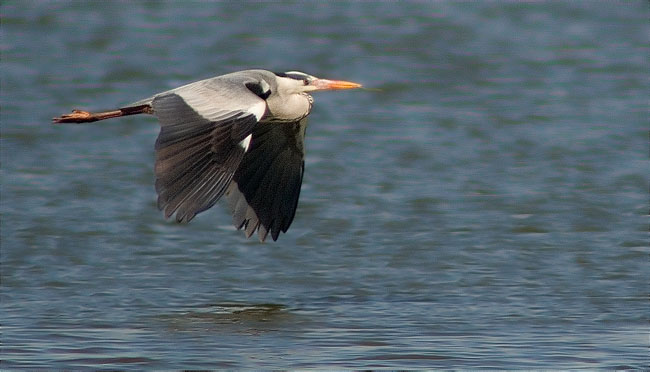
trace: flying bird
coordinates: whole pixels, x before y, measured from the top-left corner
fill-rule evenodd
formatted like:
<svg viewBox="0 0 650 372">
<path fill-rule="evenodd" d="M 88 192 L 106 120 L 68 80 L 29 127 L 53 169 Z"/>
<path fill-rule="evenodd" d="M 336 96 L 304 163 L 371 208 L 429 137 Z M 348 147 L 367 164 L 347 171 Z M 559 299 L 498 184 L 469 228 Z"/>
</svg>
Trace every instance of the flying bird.
<svg viewBox="0 0 650 372">
<path fill-rule="evenodd" d="M 160 93 L 115 110 L 94 113 L 80 110 L 53 119 L 53 123 L 84 123 L 137 114 L 149 114 L 157 116 L 161 129 L 155 144 L 155 188 L 158 195 L 157 204 L 167 219 L 173 215 L 178 222 L 190 222 L 197 214 L 211 208 L 224 194 L 232 211 L 234 227 L 243 229 L 247 238 L 257 232 L 260 241 L 264 241 L 269 233 L 275 242 L 281 231 L 286 233 L 295 216 L 304 170 L 304 139 L 308 116 L 312 108 L 313 98 L 308 92 L 360 88 L 360 84 L 344 81 L 322 79 L 297 71 L 278 73 L 257 69 L 235 72 L 199 81 Z"/>
</svg>

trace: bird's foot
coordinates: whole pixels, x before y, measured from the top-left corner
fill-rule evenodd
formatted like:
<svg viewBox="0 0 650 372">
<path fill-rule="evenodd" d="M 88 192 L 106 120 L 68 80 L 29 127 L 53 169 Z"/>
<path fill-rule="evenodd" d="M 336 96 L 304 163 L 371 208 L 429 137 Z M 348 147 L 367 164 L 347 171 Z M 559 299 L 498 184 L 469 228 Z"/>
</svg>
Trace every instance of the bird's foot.
<svg viewBox="0 0 650 372">
<path fill-rule="evenodd" d="M 78 110 L 73 110 L 71 114 L 61 115 L 63 116 L 57 117 L 52 119 L 53 123 L 82 123 L 96 121 L 97 119 L 94 114 L 86 111 Z"/>
</svg>

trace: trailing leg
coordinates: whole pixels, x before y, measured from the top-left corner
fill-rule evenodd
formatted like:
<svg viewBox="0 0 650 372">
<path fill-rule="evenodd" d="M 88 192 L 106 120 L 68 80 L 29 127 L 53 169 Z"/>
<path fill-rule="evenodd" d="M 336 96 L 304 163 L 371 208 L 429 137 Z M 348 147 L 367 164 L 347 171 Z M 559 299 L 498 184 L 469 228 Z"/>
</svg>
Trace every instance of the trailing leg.
<svg viewBox="0 0 650 372">
<path fill-rule="evenodd" d="M 152 114 L 154 109 L 148 104 L 143 105 L 123 108 L 115 110 L 96 113 L 92 113 L 87 111 L 77 110 L 73 110 L 71 114 L 63 115 L 52 119 L 53 123 L 57 124 L 64 123 L 87 123 L 118 117 L 139 114 L 145 113 L 148 114 Z"/>
</svg>

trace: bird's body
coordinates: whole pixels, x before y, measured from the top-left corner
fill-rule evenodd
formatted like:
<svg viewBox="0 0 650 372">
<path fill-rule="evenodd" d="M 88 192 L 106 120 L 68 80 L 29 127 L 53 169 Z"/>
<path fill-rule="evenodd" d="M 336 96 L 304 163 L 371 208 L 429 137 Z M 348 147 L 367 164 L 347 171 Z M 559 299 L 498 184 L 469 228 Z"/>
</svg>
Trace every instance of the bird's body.
<svg viewBox="0 0 650 372">
<path fill-rule="evenodd" d="M 269 233 L 277 241 L 280 231 L 286 232 L 293 220 L 298 201 L 304 168 L 304 139 L 307 121 L 313 102 L 309 91 L 358 88 L 360 84 L 321 79 L 299 72 L 275 73 L 264 70 L 246 70 L 196 82 L 152 96 L 116 110 L 97 113 L 76 110 L 71 114 L 52 119 L 56 123 L 83 123 L 136 114 L 154 114 L 162 127 L 155 146 L 156 156 L 155 170 L 158 205 L 168 218 L 175 213 L 177 222 L 188 222 L 197 214 L 211 207 L 225 194 L 233 214 L 233 223 L 249 237 L 256 231 L 263 242 Z"/>
</svg>

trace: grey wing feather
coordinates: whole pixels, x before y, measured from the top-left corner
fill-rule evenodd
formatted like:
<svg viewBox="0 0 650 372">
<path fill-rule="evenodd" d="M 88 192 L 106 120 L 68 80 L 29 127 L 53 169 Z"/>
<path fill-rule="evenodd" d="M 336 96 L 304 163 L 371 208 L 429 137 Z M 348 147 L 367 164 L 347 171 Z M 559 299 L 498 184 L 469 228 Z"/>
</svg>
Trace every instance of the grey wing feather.
<svg viewBox="0 0 650 372">
<path fill-rule="evenodd" d="M 247 70 L 224 75 L 195 82 L 167 91 L 160 93 L 148 98 L 138 101 L 124 107 L 127 108 L 153 103 L 154 98 L 171 94 L 176 94 L 182 97 L 188 105 L 205 118 L 214 120 L 225 113 L 240 111 L 245 111 L 253 114 L 260 120 L 266 111 L 266 102 L 253 92 L 250 87 L 262 84 L 268 85 L 265 80 L 270 78 L 273 74 L 263 70 Z"/>
<path fill-rule="evenodd" d="M 273 240 L 277 240 L 280 232 L 286 232 L 294 218 L 301 187 L 304 169 L 304 149 L 303 145 L 306 119 L 292 123 L 261 123 L 254 128 L 250 147 L 242 160 L 241 165 L 235 174 L 226 194 L 233 213 L 233 222 L 236 228 L 244 228 L 248 238 L 257 230 L 260 241 L 264 241 L 270 231 Z"/>
<path fill-rule="evenodd" d="M 157 95 L 152 102 L 153 109 L 161 124 L 161 130 L 155 145 L 156 155 L 155 173 L 159 208 L 165 212 L 165 216 L 169 217 L 175 213 L 178 222 L 189 222 L 195 215 L 213 206 L 224 193 L 243 157 L 246 149 L 239 144 L 252 132 L 258 120 L 255 114 L 244 110 L 227 112 L 223 111 L 213 111 L 208 113 L 204 110 L 201 114 L 181 96 L 175 93 Z"/>
</svg>

